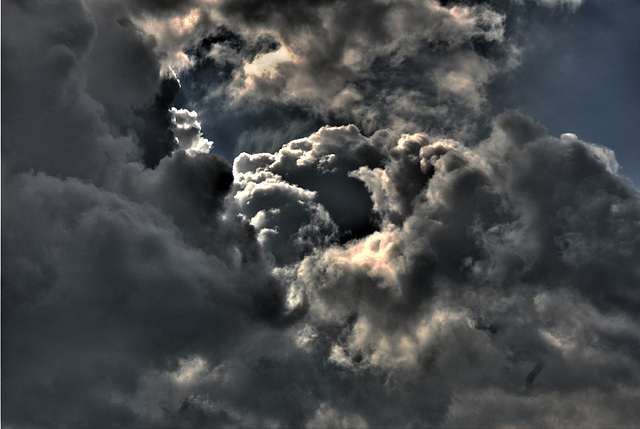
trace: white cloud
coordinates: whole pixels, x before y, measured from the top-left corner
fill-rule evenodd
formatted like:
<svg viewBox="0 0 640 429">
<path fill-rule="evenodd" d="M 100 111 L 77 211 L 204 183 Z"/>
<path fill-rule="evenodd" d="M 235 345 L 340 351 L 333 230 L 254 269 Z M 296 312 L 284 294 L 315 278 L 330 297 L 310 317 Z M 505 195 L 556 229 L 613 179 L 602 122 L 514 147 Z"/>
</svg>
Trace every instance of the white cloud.
<svg viewBox="0 0 640 429">
<path fill-rule="evenodd" d="M 177 109 L 173 107 L 169 110 L 172 116 L 172 124 L 171 129 L 173 132 L 180 148 L 188 154 L 193 156 L 198 153 L 209 153 L 214 143 L 203 137 L 200 123 L 197 119 L 198 115 L 195 111 L 190 111 L 186 109 Z"/>
</svg>

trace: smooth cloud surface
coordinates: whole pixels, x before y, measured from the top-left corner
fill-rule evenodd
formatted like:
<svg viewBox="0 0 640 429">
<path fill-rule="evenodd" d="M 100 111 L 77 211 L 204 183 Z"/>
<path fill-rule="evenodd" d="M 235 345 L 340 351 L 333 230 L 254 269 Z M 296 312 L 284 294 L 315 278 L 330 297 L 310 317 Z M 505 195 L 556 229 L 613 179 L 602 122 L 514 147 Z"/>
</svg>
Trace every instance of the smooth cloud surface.
<svg viewBox="0 0 640 429">
<path fill-rule="evenodd" d="M 521 53 L 511 25 L 526 6 L 513 2 L 373 2 L 367 7 L 332 1 L 297 2 L 286 9 L 273 2 L 115 2 L 17 2 L 3 1 L 2 327 L 3 424 L 10 427 L 59 426 L 86 427 L 296 427 L 629 426 L 640 420 L 640 334 L 640 193 L 619 171 L 613 152 L 567 133 L 556 139 L 531 118 L 512 110 L 494 115 L 485 87 L 517 66 Z M 213 153 L 207 125 L 233 141 L 233 164 Z M 581 1 L 537 2 L 567 13 Z"/>
</svg>

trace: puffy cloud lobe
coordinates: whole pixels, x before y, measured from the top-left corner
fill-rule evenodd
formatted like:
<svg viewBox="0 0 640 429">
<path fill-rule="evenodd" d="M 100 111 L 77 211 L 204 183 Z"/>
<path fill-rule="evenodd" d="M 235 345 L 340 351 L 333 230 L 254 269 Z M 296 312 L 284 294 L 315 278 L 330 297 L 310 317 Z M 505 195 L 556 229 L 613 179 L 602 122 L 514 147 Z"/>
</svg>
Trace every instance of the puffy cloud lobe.
<svg viewBox="0 0 640 429">
<path fill-rule="evenodd" d="M 544 415 L 545 400 L 527 402 L 519 412 L 503 421 L 521 425 L 523 416 L 535 416 L 542 426 L 554 421 L 587 421 L 586 409 L 572 405 L 584 387 L 595 392 L 587 400 L 590 404 L 601 403 L 604 392 L 613 392 L 619 400 L 614 407 L 622 413 L 637 394 L 637 351 L 609 348 L 610 341 L 638 341 L 627 336 L 637 327 L 638 242 L 638 194 L 628 182 L 616 175 L 610 166 L 615 163 L 603 150 L 566 135 L 560 140 L 545 136 L 544 129 L 521 116 L 509 112 L 498 119 L 493 137 L 470 150 L 452 141 L 430 142 L 427 136 L 404 136 L 381 169 L 360 168 L 355 175 L 365 180 L 383 220 L 381 231 L 357 241 L 310 255 L 300 263 L 292 283 L 308 296 L 310 326 L 332 326 L 342 332 L 333 342 L 328 360 L 352 372 L 382 370 L 392 378 L 423 371 L 430 376 L 441 374 L 455 399 L 460 386 L 470 384 L 471 371 L 483 370 L 474 378 L 480 396 L 486 388 L 490 396 L 518 395 L 524 391 L 526 375 L 539 360 L 548 363 L 536 386 L 558 401 L 555 392 L 570 392 L 557 415 Z M 500 424 L 495 413 L 478 416 L 479 424 Z M 459 424 L 457 404 L 443 422 Z M 605 414 L 601 422 L 618 422 L 619 413 Z M 422 183 L 422 188 L 403 193 L 406 183 Z"/>
<path fill-rule="evenodd" d="M 202 136 L 201 126 L 197 119 L 197 112 L 172 107 L 170 110 L 172 117 L 172 130 L 178 142 L 179 147 L 184 150 L 190 155 L 198 153 L 209 153 L 213 145 L 213 143 Z"/>
<path fill-rule="evenodd" d="M 385 228 L 398 234 L 406 248 L 396 254 L 446 255 L 446 261 L 438 261 L 438 270 L 449 269 L 452 276 L 466 268 L 486 273 L 486 280 L 498 284 L 505 275 L 504 281 L 523 280 L 547 283 L 556 278 L 575 275 L 583 270 L 574 271 L 576 250 L 570 247 L 602 242 L 604 253 L 595 255 L 589 250 L 577 257 L 586 264 L 604 270 L 605 253 L 612 252 L 609 239 L 614 233 L 617 258 L 625 257 L 624 266 L 633 267 L 631 260 L 637 253 L 637 243 L 624 237 L 633 237 L 633 228 L 637 228 L 637 194 L 630 184 L 614 175 L 600 149 L 568 137 L 558 140 L 542 135 L 540 127 L 515 114 L 506 114 L 499 118 L 495 136 L 473 149 L 466 148 L 453 141 L 438 141 L 430 144 L 427 136 L 404 136 L 391 152 L 385 167 L 374 169 L 362 167 L 352 174 L 366 182 Z M 594 281 L 578 277 L 572 280 L 572 286 L 589 292 Z M 631 268 L 620 289 L 631 292 L 637 273 Z M 516 248 L 524 254 L 515 257 L 500 246 Z M 625 228 L 616 220 L 620 215 L 624 217 Z M 574 235 L 589 234 L 589 239 L 580 239 Z M 606 289 L 615 298 L 614 286 Z M 453 261 L 458 265 L 446 266 Z"/>
<path fill-rule="evenodd" d="M 185 152 L 177 152 L 170 158 L 165 158 L 158 167 L 156 172 L 146 170 L 139 174 L 132 177 L 130 171 L 122 175 L 123 187 L 137 200 L 148 201 L 172 216 L 173 221 L 185 231 L 191 231 L 194 239 L 204 232 L 200 228 L 215 223 L 219 211 L 223 205 L 224 199 L 231 185 L 233 178 L 230 166 L 222 159 L 216 155 L 210 154 L 198 154 L 192 157 Z M 199 238 L 205 243 L 204 237 Z"/>
<path fill-rule="evenodd" d="M 308 200 L 315 199 L 321 208 L 336 226 L 341 240 L 347 240 L 365 235 L 374 230 L 376 221 L 371 210 L 371 202 L 363 184 L 349 175 L 351 171 L 363 165 L 380 166 L 380 152 L 388 144 L 390 133 L 380 132 L 370 138 L 363 137 L 354 125 L 343 127 L 324 127 L 307 138 L 295 140 L 285 145 L 275 154 L 241 154 L 235 159 L 234 167 L 243 190 L 235 195 L 248 207 L 250 201 L 253 205 L 253 213 L 246 212 L 252 217 L 256 215 L 258 208 L 261 210 L 269 205 L 277 210 L 281 209 L 275 194 L 264 195 L 267 188 L 275 186 L 282 190 L 286 189 L 299 200 Z M 263 203 L 252 201 L 262 198 Z M 261 216 L 268 216 L 266 212 L 262 212 Z M 260 190 L 259 194 L 253 190 Z"/>
<path fill-rule="evenodd" d="M 284 181 L 282 177 L 266 169 L 273 157 L 267 154 L 255 155 L 242 154 L 236 160 L 234 165 L 237 187 L 234 198 L 238 206 L 237 210 L 245 216 L 255 228 L 263 248 L 275 258 L 274 262 L 281 265 L 299 260 L 302 255 L 311 251 L 317 247 L 323 247 L 334 238 L 337 229 L 326 210 L 315 201 L 315 193 Z M 255 171 L 249 168 L 254 165 Z"/>
</svg>

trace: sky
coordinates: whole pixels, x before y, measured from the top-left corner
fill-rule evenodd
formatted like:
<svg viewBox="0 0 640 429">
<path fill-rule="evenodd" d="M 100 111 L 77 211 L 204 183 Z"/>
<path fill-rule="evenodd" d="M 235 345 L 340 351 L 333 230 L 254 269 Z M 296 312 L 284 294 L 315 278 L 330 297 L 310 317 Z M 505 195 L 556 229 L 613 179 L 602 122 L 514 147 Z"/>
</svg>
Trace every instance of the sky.
<svg viewBox="0 0 640 429">
<path fill-rule="evenodd" d="M 2 310 L 1 420 L 3 427 L 632 427 L 640 420 L 640 87 L 638 80 L 640 3 L 633 0 L 415 0 L 352 2 L 337 0 L 183 0 L 2 0 Z"/>
</svg>

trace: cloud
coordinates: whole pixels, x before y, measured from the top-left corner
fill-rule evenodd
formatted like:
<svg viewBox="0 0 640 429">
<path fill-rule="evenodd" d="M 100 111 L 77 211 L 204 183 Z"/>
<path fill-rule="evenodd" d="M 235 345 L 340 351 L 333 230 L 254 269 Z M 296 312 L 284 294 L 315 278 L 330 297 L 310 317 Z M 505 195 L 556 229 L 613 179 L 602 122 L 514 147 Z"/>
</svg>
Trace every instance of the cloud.
<svg viewBox="0 0 640 429">
<path fill-rule="evenodd" d="M 172 106 L 170 110 L 172 117 L 172 125 L 171 129 L 176 137 L 179 147 L 184 150 L 190 155 L 194 155 L 197 153 L 209 153 L 213 145 L 213 143 L 202 136 L 201 126 L 197 118 L 197 112 L 186 110 L 188 109 L 177 109 Z"/>
<path fill-rule="evenodd" d="M 373 2 L 367 6 L 332 2 L 300 2 L 285 10 L 272 2 L 4 2 L 2 224 L 3 424 L 10 426 L 299 427 L 438 426 L 626 426 L 638 421 L 639 325 L 640 193 L 620 174 L 614 152 L 566 133 L 556 139 L 531 118 L 511 110 L 494 116 L 485 87 L 512 66 L 518 49 L 508 37 L 509 9 L 493 2 Z M 213 152 L 232 140 L 233 164 Z M 221 142 L 206 128 L 232 129 Z M 545 370 L 529 376 L 540 361 Z"/>
<path fill-rule="evenodd" d="M 545 6 L 550 7 L 566 7 L 574 11 L 580 7 L 584 2 L 584 0 L 535 0 L 539 3 Z"/>
<path fill-rule="evenodd" d="M 3 123 L 13 125 L 4 132 L 3 149 L 6 167 L 19 171 L 34 168 L 56 174 L 70 174 L 79 177 L 95 177 L 104 166 L 97 141 L 106 132 L 100 118 L 104 109 L 82 90 L 84 76 L 79 63 L 87 53 L 96 33 L 95 23 L 86 8 L 79 2 L 71 2 L 67 9 L 57 5 L 50 5 L 47 11 L 38 12 L 36 7 L 25 7 L 20 11 L 18 5 L 7 2 L 6 13 L 15 18 L 6 30 L 10 34 L 18 35 L 28 28 L 24 37 L 11 37 L 3 41 L 3 56 L 13 59 L 3 67 L 3 79 L 7 85 L 3 95 L 4 104 L 11 109 L 4 109 Z M 114 157 L 119 155 L 115 146 L 108 156 Z M 60 118 L 55 112 L 62 110 L 69 113 Z M 53 25 L 51 19 L 55 19 L 61 25 Z"/>
<path fill-rule="evenodd" d="M 380 231 L 358 240 L 307 256 L 297 267 L 293 284 L 302 289 L 309 303 L 310 326 L 332 326 L 340 331 L 329 352 L 329 361 L 353 373 L 381 371 L 387 375 L 386 387 L 407 388 L 403 374 L 443 376 L 443 383 L 455 392 L 463 385 L 495 386 L 519 395 L 526 377 L 535 363 L 544 360 L 550 375 L 543 387 L 550 392 L 588 388 L 595 392 L 613 390 L 619 393 L 621 407 L 635 395 L 636 378 L 620 380 L 613 369 L 637 366 L 636 352 L 618 354 L 602 344 L 608 335 L 590 323 L 615 317 L 613 337 L 626 338 L 626 322 L 635 326 L 638 297 L 633 285 L 638 283 L 636 240 L 623 238 L 638 236 L 638 193 L 609 168 L 610 160 L 603 160 L 601 150 L 572 138 L 555 139 L 548 137 L 540 126 L 517 114 L 508 113 L 498 118 L 492 137 L 471 150 L 453 141 L 431 141 L 425 136 L 403 136 L 382 169 L 358 168 L 356 176 L 365 181 L 376 203 L 374 208 L 383 217 Z M 589 418 L 579 409 L 562 418 L 575 421 Z M 626 202 L 624 228 L 617 220 L 621 200 Z M 579 270 L 572 258 L 577 248 L 582 248 Z M 537 405 L 529 402 L 522 412 L 537 413 Z M 552 302 L 565 312 L 550 312 L 546 304 Z M 594 224 L 577 226 L 565 216 Z M 407 190 L 406 183 L 423 184 L 422 188 Z M 583 238 L 564 244 L 564 240 L 577 234 Z M 371 425 L 386 424 L 381 420 L 367 420 Z M 580 311 L 567 302 L 580 302 Z M 471 373 L 481 366 L 482 374 Z"/>
<path fill-rule="evenodd" d="M 288 139 L 304 137 L 326 122 L 354 123 L 370 135 L 380 128 L 391 127 L 405 131 L 418 131 L 427 126 L 461 137 L 474 132 L 472 121 L 453 123 L 452 118 L 479 116 L 486 101 L 485 86 L 494 78 L 517 63 L 517 50 L 505 36 L 505 15 L 484 2 L 474 5 L 442 5 L 435 1 L 422 2 L 404 1 L 396 3 L 372 2 L 368 7 L 331 2 L 302 2 L 292 10 L 282 8 L 271 2 L 237 2 L 203 3 L 197 8 L 175 10 L 175 22 L 194 21 L 188 28 L 148 13 L 135 17 L 134 22 L 158 40 L 157 50 L 164 56 L 162 68 L 178 73 L 182 81 L 204 74 L 217 81 L 216 87 L 184 86 L 192 107 L 211 123 L 230 116 L 234 122 L 241 121 L 249 106 L 257 114 L 235 133 L 251 136 L 254 129 L 261 136 L 268 127 L 275 136 L 291 122 L 278 117 L 279 124 L 270 123 L 273 109 L 298 109 L 305 125 Z M 213 127 L 209 130 L 217 142 L 222 142 L 223 132 Z M 220 110 L 207 101 L 213 98 L 225 105 Z M 279 139 L 275 149 L 288 141 Z"/>
<path fill-rule="evenodd" d="M 140 133 L 139 144 L 143 151 L 142 156 L 145 166 L 155 168 L 163 158 L 171 154 L 177 148 L 176 139 L 174 130 L 172 129 L 175 121 L 174 115 L 169 111 L 180 89 L 179 82 L 175 79 L 169 78 L 162 81 L 158 92 L 153 103 L 140 111 L 139 115 L 144 122 L 144 131 Z"/>
<path fill-rule="evenodd" d="M 311 251 L 317 247 L 323 247 L 334 238 L 337 229 L 326 209 L 314 201 L 316 193 L 284 181 L 281 176 L 265 169 L 261 164 L 268 164 L 271 157 L 267 154 L 254 156 L 243 154 L 236 159 L 234 165 L 237 187 L 234 198 L 238 206 L 237 210 L 246 218 L 255 229 L 263 249 L 275 258 L 275 264 L 282 265 L 298 260 L 300 255 Z M 257 166 L 254 172 L 250 166 Z"/>
<path fill-rule="evenodd" d="M 231 322 L 252 306 L 250 289 L 267 280 L 262 274 L 242 291 L 230 288 L 238 281 L 228 259 L 189 245 L 169 216 L 153 206 L 134 202 L 75 180 L 25 174 L 4 185 L 4 191 L 13 204 L 3 210 L 3 217 L 12 234 L 3 238 L 3 245 L 13 250 L 5 256 L 3 298 L 4 346 L 13 352 L 5 358 L 4 387 L 13 394 L 5 403 L 15 424 L 45 424 L 86 425 L 101 415 L 109 426 L 139 422 L 133 411 L 120 401 L 135 392 L 139 375 L 153 368 L 170 368 L 188 348 L 205 346 L 213 350 L 230 340 L 231 325 L 237 333 L 245 322 Z M 250 273 L 255 262 L 244 262 L 246 276 Z M 67 408 L 67 403 L 83 404 L 82 410 Z"/>
</svg>

